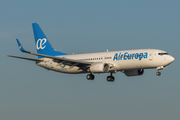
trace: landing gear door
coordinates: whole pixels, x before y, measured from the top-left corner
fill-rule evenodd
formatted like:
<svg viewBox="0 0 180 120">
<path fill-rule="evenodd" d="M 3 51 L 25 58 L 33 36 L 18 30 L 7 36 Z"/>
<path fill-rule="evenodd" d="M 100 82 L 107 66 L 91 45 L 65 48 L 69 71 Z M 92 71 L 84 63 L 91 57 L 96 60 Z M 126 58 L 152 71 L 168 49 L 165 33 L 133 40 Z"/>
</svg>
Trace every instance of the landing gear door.
<svg viewBox="0 0 180 120">
<path fill-rule="evenodd" d="M 153 51 L 150 51 L 149 56 L 149 61 L 152 61 L 153 59 Z"/>
</svg>

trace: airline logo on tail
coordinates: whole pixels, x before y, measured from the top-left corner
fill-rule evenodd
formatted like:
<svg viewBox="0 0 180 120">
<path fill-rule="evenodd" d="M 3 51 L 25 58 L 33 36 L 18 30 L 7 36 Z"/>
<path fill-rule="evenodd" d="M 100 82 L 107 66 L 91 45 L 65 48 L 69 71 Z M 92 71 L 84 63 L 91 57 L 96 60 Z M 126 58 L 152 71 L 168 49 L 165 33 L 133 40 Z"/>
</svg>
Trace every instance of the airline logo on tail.
<svg viewBox="0 0 180 120">
<path fill-rule="evenodd" d="M 45 44 L 47 41 L 47 39 L 45 38 L 41 39 L 38 39 L 36 43 L 36 46 L 37 50 L 42 49 L 43 49 L 47 46 Z"/>
</svg>

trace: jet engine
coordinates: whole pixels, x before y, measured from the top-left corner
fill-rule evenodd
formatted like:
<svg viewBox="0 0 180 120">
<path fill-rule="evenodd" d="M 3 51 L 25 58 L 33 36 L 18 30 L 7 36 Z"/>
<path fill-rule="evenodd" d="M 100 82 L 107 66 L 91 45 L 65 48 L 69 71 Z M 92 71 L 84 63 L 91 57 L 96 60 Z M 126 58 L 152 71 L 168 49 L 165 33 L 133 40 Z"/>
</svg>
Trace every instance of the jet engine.
<svg viewBox="0 0 180 120">
<path fill-rule="evenodd" d="M 95 63 L 91 65 L 89 70 L 91 71 L 89 72 L 96 73 L 107 73 L 108 72 L 110 68 L 108 64 L 106 63 Z"/>
<path fill-rule="evenodd" d="M 138 70 L 125 70 L 124 73 L 126 76 L 138 76 L 143 74 L 144 72 L 144 70 L 142 69 Z"/>
</svg>

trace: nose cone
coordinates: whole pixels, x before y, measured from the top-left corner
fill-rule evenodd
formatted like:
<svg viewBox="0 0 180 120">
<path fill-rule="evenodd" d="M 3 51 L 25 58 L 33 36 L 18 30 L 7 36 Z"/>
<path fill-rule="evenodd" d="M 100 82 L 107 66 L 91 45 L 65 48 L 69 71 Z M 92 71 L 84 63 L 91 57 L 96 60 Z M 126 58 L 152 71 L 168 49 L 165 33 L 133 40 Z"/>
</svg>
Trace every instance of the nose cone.
<svg viewBox="0 0 180 120">
<path fill-rule="evenodd" d="M 173 62 L 174 62 L 175 58 L 171 56 L 168 56 L 168 60 L 169 64 Z"/>
</svg>

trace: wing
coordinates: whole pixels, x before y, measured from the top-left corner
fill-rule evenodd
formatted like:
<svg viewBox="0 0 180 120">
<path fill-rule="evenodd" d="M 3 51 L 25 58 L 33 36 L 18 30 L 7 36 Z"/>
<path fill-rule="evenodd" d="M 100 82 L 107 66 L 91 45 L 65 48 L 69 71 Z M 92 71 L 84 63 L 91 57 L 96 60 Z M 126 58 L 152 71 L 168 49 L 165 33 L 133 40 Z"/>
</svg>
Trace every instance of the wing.
<svg viewBox="0 0 180 120">
<path fill-rule="evenodd" d="M 12 57 L 22 59 L 33 61 L 40 62 L 44 61 L 40 59 L 29 58 L 16 56 L 8 55 L 8 57 Z"/>
<path fill-rule="evenodd" d="M 72 66 L 76 66 L 81 68 L 89 66 L 93 63 L 89 62 L 87 62 L 71 59 L 61 57 L 53 56 L 52 56 L 41 54 L 33 53 L 25 50 L 17 38 L 16 41 L 17 39 L 17 43 L 21 52 L 27 53 L 32 55 L 39 56 L 52 59 L 54 62 L 62 63 L 66 65 Z M 23 59 L 35 61 L 42 61 L 42 59 L 25 58 L 23 57 L 13 56 L 9 55 L 9 57 L 13 57 Z"/>
</svg>

